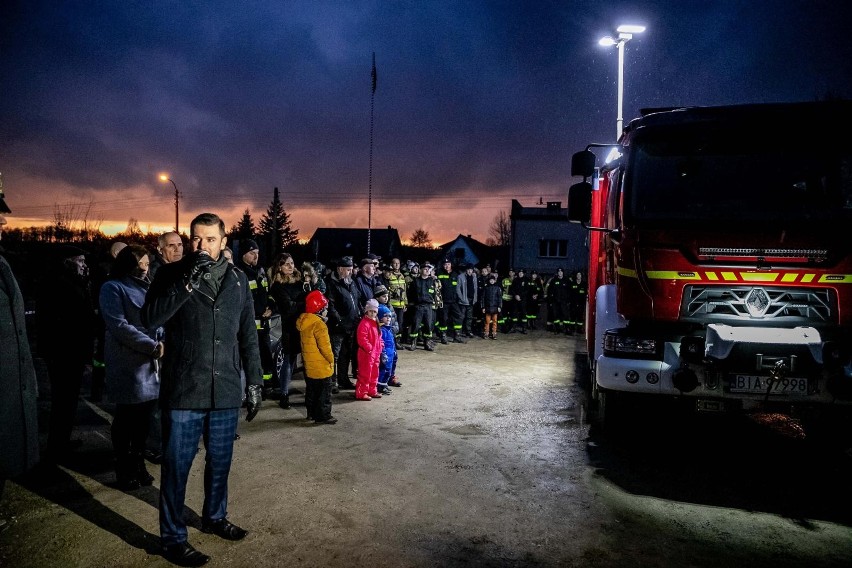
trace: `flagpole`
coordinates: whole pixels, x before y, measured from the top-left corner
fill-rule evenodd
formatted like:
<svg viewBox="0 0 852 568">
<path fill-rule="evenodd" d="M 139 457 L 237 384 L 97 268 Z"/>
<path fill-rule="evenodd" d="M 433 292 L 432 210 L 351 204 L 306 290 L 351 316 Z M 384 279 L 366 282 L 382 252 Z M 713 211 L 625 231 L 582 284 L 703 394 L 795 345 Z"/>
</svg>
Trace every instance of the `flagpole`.
<svg viewBox="0 0 852 568">
<path fill-rule="evenodd" d="M 375 52 L 373 52 L 372 59 L 371 82 L 372 87 L 371 98 L 370 121 L 370 137 L 369 160 L 368 187 L 368 222 L 367 245 L 367 253 L 371 253 L 371 222 L 372 200 L 372 177 L 373 155 L 374 112 L 374 101 L 377 82 L 377 75 L 375 61 Z"/>
</svg>

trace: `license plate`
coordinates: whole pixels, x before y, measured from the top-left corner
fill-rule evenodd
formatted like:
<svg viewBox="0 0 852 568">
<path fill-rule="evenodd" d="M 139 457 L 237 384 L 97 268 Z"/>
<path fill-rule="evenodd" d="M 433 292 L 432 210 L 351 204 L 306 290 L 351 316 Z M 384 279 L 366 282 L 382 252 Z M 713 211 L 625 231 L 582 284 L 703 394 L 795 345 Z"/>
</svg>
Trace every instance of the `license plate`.
<svg viewBox="0 0 852 568">
<path fill-rule="evenodd" d="M 730 380 L 729 385 L 730 392 L 739 393 L 744 393 L 767 394 L 765 393 L 780 395 L 808 395 L 808 379 L 804 378 L 790 378 L 776 379 L 766 376 L 742 375 L 733 375 Z"/>
</svg>

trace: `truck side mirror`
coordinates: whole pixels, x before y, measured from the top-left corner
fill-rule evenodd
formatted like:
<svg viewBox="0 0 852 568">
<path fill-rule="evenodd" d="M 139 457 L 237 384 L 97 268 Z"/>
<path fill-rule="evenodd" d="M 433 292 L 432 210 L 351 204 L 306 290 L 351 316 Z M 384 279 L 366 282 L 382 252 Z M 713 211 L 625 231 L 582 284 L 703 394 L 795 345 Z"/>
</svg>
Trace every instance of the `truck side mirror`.
<svg viewBox="0 0 852 568">
<path fill-rule="evenodd" d="M 571 168 L 571 175 L 586 178 L 591 177 L 594 173 L 596 158 L 595 154 L 589 150 L 586 150 L 575 153 L 572 157 Z"/>
<path fill-rule="evenodd" d="M 587 224 L 590 222 L 591 214 L 592 192 L 592 185 L 588 182 L 584 181 L 573 185 L 569 188 L 568 195 L 567 213 L 569 221 Z"/>
</svg>

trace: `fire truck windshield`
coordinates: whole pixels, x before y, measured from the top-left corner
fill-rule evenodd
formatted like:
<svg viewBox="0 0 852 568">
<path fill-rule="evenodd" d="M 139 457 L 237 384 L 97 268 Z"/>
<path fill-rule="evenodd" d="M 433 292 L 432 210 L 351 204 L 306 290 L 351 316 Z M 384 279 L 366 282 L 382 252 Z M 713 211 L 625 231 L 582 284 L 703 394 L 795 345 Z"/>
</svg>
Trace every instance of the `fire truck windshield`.
<svg viewBox="0 0 852 568">
<path fill-rule="evenodd" d="M 700 223 L 753 222 L 762 224 L 844 222 L 852 221 L 852 147 L 847 140 L 844 147 L 829 147 L 819 142 L 819 135 L 756 137 L 753 130 L 746 131 L 730 124 L 706 123 L 691 123 L 652 127 L 636 133 L 631 141 L 629 162 L 624 183 L 625 221 L 640 223 Z"/>
</svg>

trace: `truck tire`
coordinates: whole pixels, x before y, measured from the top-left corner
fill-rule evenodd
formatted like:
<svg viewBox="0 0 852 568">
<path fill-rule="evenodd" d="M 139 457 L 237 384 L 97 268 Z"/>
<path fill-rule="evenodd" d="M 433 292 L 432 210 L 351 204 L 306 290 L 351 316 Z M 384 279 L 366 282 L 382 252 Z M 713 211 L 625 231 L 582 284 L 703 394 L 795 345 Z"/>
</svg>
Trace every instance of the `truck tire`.
<svg viewBox="0 0 852 568">
<path fill-rule="evenodd" d="M 593 423 L 605 432 L 611 433 L 617 431 L 623 422 L 623 414 L 621 406 L 621 400 L 618 392 L 610 390 L 598 388 L 595 382 L 593 383 L 596 394 L 596 400 L 594 410 L 592 414 Z"/>
</svg>

